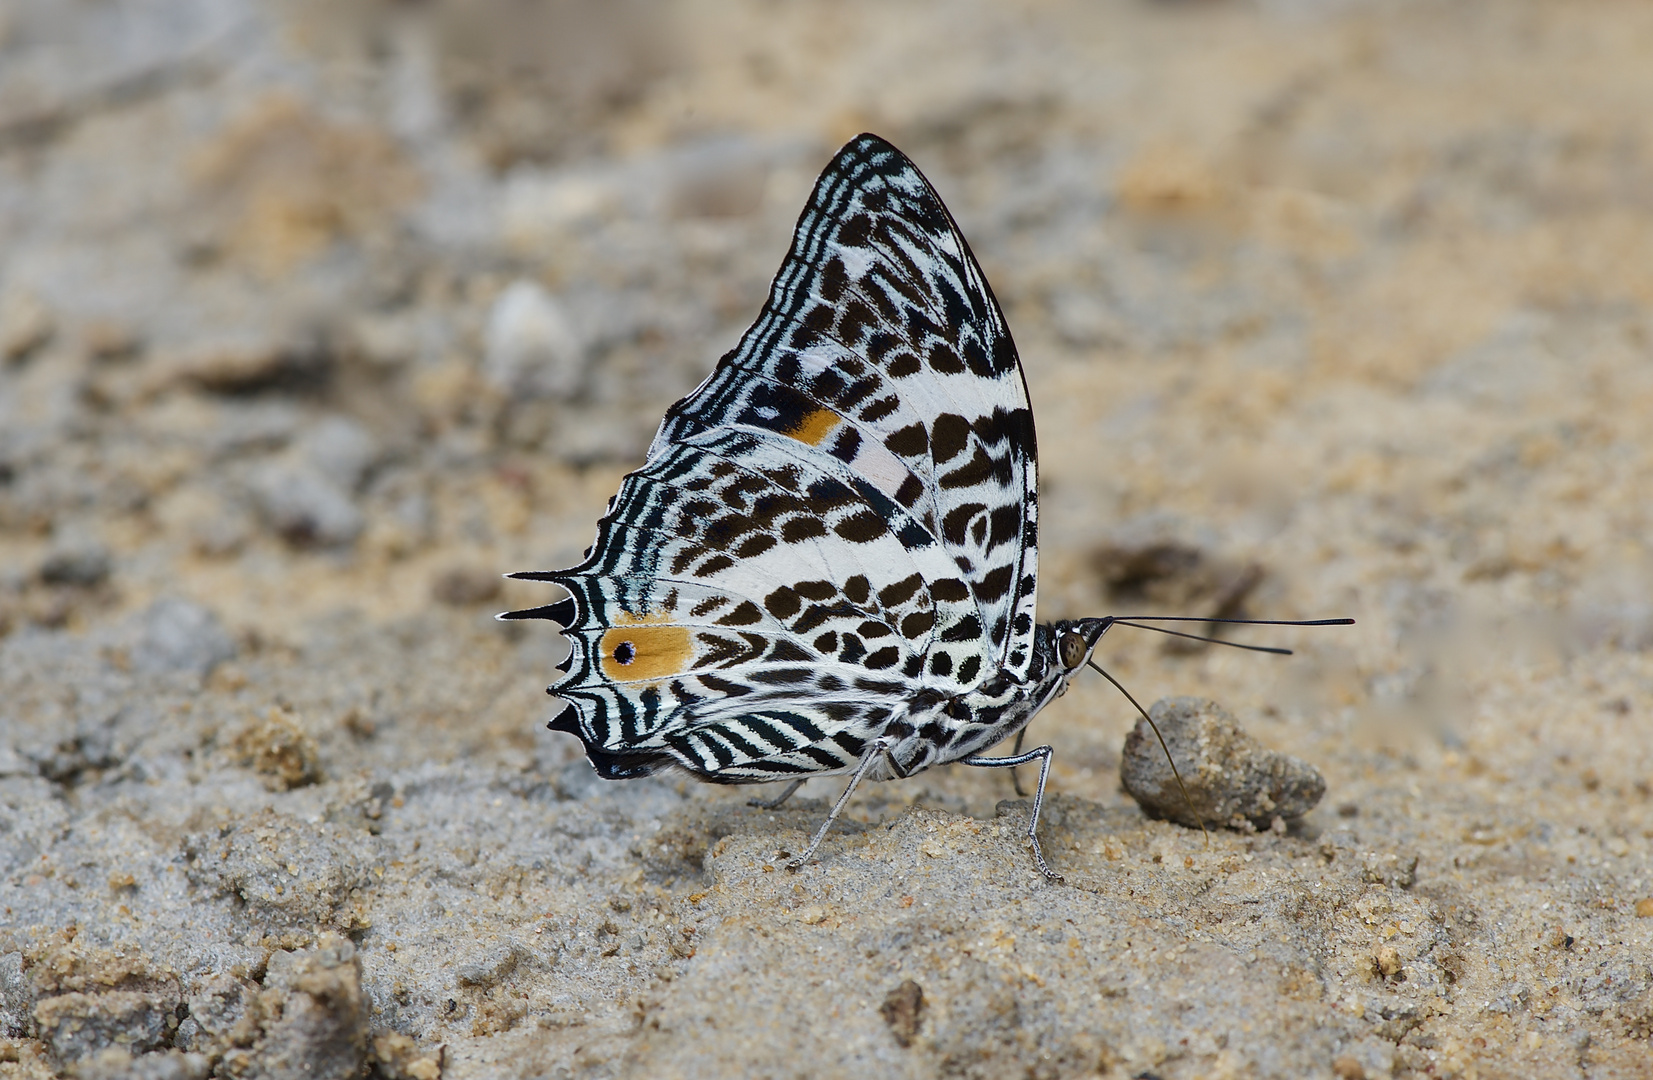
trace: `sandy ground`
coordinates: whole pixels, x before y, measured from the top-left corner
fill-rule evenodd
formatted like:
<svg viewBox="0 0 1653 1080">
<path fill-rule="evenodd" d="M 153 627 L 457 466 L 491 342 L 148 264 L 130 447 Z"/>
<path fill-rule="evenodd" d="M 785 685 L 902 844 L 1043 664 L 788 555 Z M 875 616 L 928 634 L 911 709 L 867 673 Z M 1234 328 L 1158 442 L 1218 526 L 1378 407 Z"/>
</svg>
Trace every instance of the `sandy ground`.
<svg viewBox="0 0 1653 1080">
<path fill-rule="evenodd" d="M 624 3 L 14 0 L 0 6 L 0 1077 L 576 1076 L 1653 1077 L 1653 144 L 1653 8 L 1630 0 L 1383 2 Z M 1118 786 L 1131 709 L 1100 677 L 1080 682 L 1033 726 L 1057 750 L 1043 843 L 1065 886 L 1039 878 L 1020 839 L 1028 811 L 1003 773 L 946 769 L 864 791 L 812 866 L 783 871 L 838 789 L 816 780 L 780 812 L 677 778 L 606 784 L 543 722 L 559 643 L 548 624 L 495 624 L 492 612 L 552 598 L 497 573 L 569 564 L 669 402 L 695 384 L 756 311 L 813 176 L 843 139 L 867 128 L 896 141 L 942 190 L 1004 303 L 1025 363 L 1042 441 L 1042 615 L 1208 612 L 1242 578 L 1252 616 L 1358 618 L 1355 627 L 1248 633 L 1297 656 L 1181 650 L 1117 629 L 1100 655 L 1142 701 L 1187 694 L 1219 701 L 1251 735 L 1322 770 L 1326 799 L 1289 828 L 1211 834 L 1147 818 Z"/>
</svg>

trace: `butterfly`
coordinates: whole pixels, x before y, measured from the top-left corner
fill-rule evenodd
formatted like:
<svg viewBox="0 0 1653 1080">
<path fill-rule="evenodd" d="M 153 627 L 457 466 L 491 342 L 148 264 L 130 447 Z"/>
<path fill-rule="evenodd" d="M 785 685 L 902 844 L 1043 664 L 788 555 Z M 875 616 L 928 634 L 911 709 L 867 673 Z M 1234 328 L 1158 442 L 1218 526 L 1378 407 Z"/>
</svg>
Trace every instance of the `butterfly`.
<svg viewBox="0 0 1653 1080">
<path fill-rule="evenodd" d="M 1048 744 L 1020 753 L 1020 736 L 1036 714 L 1064 691 L 1116 618 L 1035 622 L 1038 505 L 1035 427 L 1023 371 L 1003 314 L 958 226 L 929 182 L 905 155 L 877 135 L 863 134 L 842 147 L 816 182 L 760 316 L 700 385 L 668 410 L 640 468 L 624 477 L 582 562 L 563 570 L 509 575 L 562 586 L 565 600 L 500 616 L 554 620 L 572 645 L 549 692 L 569 703 L 548 727 L 578 737 L 600 776 L 623 780 L 674 767 L 719 784 L 790 781 L 776 807 L 810 776 L 849 773 L 848 785 L 792 869 L 809 861 L 860 781 L 902 778 L 947 762 L 1002 769 L 1038 761 L 1039 773 L 1027 835 L 1038 871 L 1054 880 L 1036 835 L 1053 750 Z M 1018 751 L 992 758 L 985 752 L 1013 735 Z"/>
</svg>

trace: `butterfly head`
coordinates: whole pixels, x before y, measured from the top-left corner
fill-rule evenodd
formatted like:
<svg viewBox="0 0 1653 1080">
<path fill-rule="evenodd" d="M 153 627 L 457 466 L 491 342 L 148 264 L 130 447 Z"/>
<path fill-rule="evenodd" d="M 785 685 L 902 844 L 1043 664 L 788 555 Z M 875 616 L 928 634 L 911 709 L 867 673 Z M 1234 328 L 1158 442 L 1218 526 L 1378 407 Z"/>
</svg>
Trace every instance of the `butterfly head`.
<svg viewBox="0 0 1653 1080">
<path fill-rule="evenodd" d="M 1100 639 L 1114 623 L 1113 618 L 1087 618 L 1076 620 L 1060 620 L 1051 625 L 1047 641 L 1055 666 L 1067 677 L 1075 673 L 1088 662 Z"/>
</svg>

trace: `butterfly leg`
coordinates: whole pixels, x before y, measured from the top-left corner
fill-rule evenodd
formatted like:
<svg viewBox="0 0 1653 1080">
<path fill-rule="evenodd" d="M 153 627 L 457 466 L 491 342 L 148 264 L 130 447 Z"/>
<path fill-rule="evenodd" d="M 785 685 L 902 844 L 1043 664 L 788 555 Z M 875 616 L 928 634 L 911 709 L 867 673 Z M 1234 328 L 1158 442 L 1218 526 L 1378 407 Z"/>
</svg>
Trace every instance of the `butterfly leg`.
<svg viewBox="0 0 1653 1080">
<path fill-rule="evenodd" d="M 765 809 L 777 809 L 783 804 L 805 783 L 805 779 L 798 779 L 790 782 L 779 795 L 771 799 L 752 798 L 746 801 L 748 806 Z"/>
<path fill-rule="evenodd" d="M 1037 829 L 1052 757 L 1052 747 L 1046 744 L 1025 753 L 1002 758 L 982 757 L 970 757 L 961 759 L 964 764 L 977 767 L 992 768 L 1013 768 L 1037 759 L 1040 763 L 1040 772 L 1027 836 L 1031 845 L 1037 868 L 1045 877 L 1056 883 L 1061 883 L 1065 880 L 1048 867 L 1037 837 Z"/>
<path fill-rule="evenodd" d="M 827 818 L 814 835 L 805 852 L 785 865 L 788 870 L 795 871 L 801 868 L 814 854 L 865 774 L 874 762 L 886 755 L 887 745 L 881 740 L 871 745 L 852 774 L 846 788 L 833 806 Z"/>
<path fill-rule="evenodd" d="M 1019 774 L 1013 766 L 1010 770 L 1010 774 L 1015 794 L 1019 797 L 1025 798 L 1027 794 L 1022 785 Z M 1011 756 L 1021 755 L 1026 733 L 1026 727 L 1018 731 L 1011 752 Z"/>
</svg>

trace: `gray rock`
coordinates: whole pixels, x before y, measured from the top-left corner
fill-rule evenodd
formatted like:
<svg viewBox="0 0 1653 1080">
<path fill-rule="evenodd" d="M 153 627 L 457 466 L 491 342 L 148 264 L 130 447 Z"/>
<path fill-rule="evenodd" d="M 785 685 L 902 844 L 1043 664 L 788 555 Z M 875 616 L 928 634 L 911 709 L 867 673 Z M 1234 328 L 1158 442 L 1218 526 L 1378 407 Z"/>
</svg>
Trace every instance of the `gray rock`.
<svg viewBox="0 0 1653 1080">
<path fill-rule="evenodd" d="M 177 598 L 163 598 L 155 601 L 137 619 L 135 640 L 129 651 L 134 670 L 150 673 L 191 672 L 204 677 L 216 665 L 234 657 L 237 652 L 236 643 L 213 612 L 195 603 Z"/>
<path fill-rule="evenodd" d="M 368 1013 L 361 989 L 361 966 L 353 943 L 333 935 L 324 935 L 316 948 L 299 952 L 281 952 L 271 956 L 261 1012 L 274 1018 L 253 1050 L 245 1075 L 254 1080 L 323 1080 L 356 1076 L 364 1063 L 368 1039 Z"/>
<path fill-rule="evenodd" d="M 369 883 L 368 857 L 355 833 L 328 822 L 311 823 L 267 810 L 244 818 L 237 826 L 187 837 L 184 848 L 192 857 L 190 875 L 196 882 L 241 899 L 249 928 L 264 933 L 279 929 L 330 926 L 348 929 L 358 924 L 352 894 Z"/>
<path fill-rule="evenodd" d="M 507 287 L 496 300 L 487 320 L 483 373 L 487 381 L 503 393 L 531 397 L 567 397 L 578 389 L 585 362 L 585 350 L 560 303 L 540 285 L 528 280 L 517 280 Z"/>
<path fill-rule="evenodd" d="M 111 1048 L 140 1053 L 159 1049 L 166 1045 L 175 1024 L 175 1003 L 157 995 L 136 991 L 111 991 L 95 994 L 75 992 L 48 997 L 36 1004 L 34 1013 L 40 1038 L 59 1063 L 72 1064 Z"/>
<path fill-rule="evenodd" d="M 1146 721 L 1141 719 L 1126 738 L 1121 760 L 1121 778 L 1126 791 L 1150 814 L 1194 827 L 1204 823 L 1244 829 L 1269 827 L 1275 820 L 1299 817 L 1317 804 L 1325 792 L 1325 779 L 1311 763 L 1267 749 L 1243 730 L 1228 712 L 1215 702 L 1195 697 L 1178 697 L 1158 700 L 1148 711 L 1165 743 L 1163 748 Z M 1164 754 L 1167 747 L 1187 788 L 1186 799 Z"/>
<path fill-rule="evenodd" d="M 273 530 L 292 543 L 328 547 L 344 546 L 356 541 L 365 524 L 363 515 L 345 490 L 310 464 L 285 460 L 268 463 L 254 474 L 251 484 L 253 496 L 265 521 Z"/>
</svg>

